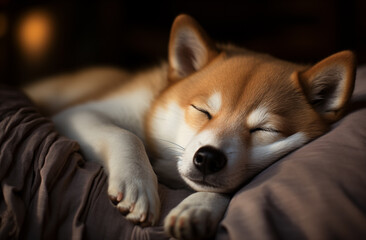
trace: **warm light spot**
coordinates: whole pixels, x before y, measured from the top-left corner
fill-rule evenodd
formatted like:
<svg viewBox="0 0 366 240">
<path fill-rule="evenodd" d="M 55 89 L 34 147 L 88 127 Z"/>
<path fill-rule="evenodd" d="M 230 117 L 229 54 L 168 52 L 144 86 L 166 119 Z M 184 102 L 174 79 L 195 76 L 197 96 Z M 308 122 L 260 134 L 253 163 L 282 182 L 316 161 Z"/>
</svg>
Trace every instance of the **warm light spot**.
<svg viewBox="0 0 366 240">
<path fill-rule="evenodd" d="M 26 56 L 34 58 L 38 58 L 44 55 L 50 46 L 51 40 L 52 40 L 53 30 L 52 28 L 53 26 L 52 20 L 50 16 L 47 12 L 40 10 L 33 10 L 24 16 L 21 20 L 19 24 L 18 31 L 18 38 L 20 45 L 22 51 Z"/>
<path fill-rule="evenodd" d="M 5 36 L 6 32 L 7 34 L 8 22 L 7 18 L 5 14 L 0 13 L 0 38 Z"/>
</svg>

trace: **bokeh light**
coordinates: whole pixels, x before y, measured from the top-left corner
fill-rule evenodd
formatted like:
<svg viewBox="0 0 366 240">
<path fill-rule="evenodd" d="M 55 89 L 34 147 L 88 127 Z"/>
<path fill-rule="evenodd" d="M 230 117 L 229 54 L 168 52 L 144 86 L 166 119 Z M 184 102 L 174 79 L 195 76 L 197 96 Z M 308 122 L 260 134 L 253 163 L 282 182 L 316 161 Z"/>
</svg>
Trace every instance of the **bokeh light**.
<svg viewBox="0 0 366 240">
<path fill-rule="evenodd" d="M 32 10 L 24 15 L 21 19 L 18 26 L 17 36 L 21 53 L 25 55 L 25 56 L 34 60 L 37 60 L 41 58 L 46 54 L 50 47 L 54 33 L 54 24 L 52 18 L 50 14 L 43 10 Z"/>
</svg>

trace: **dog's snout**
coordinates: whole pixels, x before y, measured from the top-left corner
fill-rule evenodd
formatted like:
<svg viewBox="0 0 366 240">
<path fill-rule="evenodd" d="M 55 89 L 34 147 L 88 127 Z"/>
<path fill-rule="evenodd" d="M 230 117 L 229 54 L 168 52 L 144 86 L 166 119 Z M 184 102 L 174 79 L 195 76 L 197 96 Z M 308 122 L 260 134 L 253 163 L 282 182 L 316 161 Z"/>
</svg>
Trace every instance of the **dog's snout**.
<svg viewBox="0 0 366 240">
<path fill-rule="evenodd" d="M 193 160 L 193 162 L 197 169 L 205 175 L 214 173 L 219 171 L 224 168 L 225 164 L 226 166 L 227 159 L 225 155 L 222 151 L 211 146 L 205 146 L 198 149 L 198 150 L 195 154 Z"/>
</svg>

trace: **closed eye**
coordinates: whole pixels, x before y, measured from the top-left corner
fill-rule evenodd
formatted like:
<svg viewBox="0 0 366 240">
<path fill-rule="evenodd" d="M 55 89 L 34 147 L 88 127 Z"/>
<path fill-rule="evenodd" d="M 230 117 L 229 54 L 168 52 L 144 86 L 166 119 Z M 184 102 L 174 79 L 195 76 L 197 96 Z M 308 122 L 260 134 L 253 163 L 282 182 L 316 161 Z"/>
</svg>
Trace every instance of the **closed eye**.
<svg viewBox="0 0 366 240">
<path fill-rule="evenodd" d="M 212 118 L 212 116 L 208 111 L 198 107 L 192 104 L 191 105 L 192 107 L 197 110 L 205 114 L 208 119 L 211 120 Z"/>
<path fill-rule="evenodd" d="M 250 129 L 250 132 L 251 134 L 257 132 L 262 131 L 274 133 L 278 133 L 281 132 L 275 129 L 269 128 L 264 128 L 258 127 L 256 128 Z"/>
</svg>

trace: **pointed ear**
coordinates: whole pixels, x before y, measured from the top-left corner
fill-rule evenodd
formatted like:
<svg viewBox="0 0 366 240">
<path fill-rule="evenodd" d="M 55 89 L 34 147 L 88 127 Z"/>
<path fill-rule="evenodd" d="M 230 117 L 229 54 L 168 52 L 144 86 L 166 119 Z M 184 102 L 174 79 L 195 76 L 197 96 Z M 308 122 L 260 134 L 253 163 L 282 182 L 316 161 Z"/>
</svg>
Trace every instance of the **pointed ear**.
<svg viewBox="0 0 366 240">
<path fill-rule="evenodd" d="M 318 113 L 328 122 L 335 122 L 341 118 L 346 104 L 349 100 L 353 92 L 356 66 L 355 55 L 350 51 L 343 51 L 330 56 L 303 72 L 299 73 L 299 78 L 300 84 L 309 102 Z"/>
<path fill-rule="evenodd" d="M 217 51 L 214 45 L 200 25 L 190 16 L 182 14 L 176 17 L 172 26 L 170 37 L 169 46 L 169 78 L 174 81 L 185 77 L 201 69 L 206 65 L 217 55 Z"/>
</svg>

